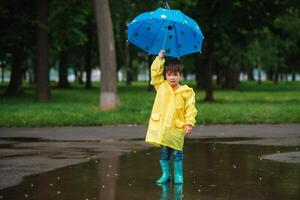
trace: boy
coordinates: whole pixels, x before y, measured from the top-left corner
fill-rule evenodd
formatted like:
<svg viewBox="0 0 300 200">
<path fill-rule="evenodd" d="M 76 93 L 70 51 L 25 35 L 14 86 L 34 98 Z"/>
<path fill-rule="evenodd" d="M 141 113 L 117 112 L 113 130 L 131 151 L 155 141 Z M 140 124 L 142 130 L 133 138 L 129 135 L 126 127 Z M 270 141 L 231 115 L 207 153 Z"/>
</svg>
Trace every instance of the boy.
<svg viewBox="0 0 300 200">
<path fill-rule="evenodd" d="M 157 92 L 150 119 L 147 133 L 145 141 L 156 146 L 161 147 L 160 154 L 161 154 L 160 163 L 162 175 L 156 182 L 159 183 L 164 183 L 170 181 L 170 157 L 173 156 L 174 172 L 174 184 L 183 184 L 183 179 L 182 168 L 184 136 L 191 133 L 192 128 L 195 124 L 195 117 L 197 113 L 195 106 L 195 94 L 192 88 L 188 87 L 187 85 L 181 86 L 179 82 L 182 76 L 183 65 L 178 61 L 167 62 L 164 70 L 165 59 L 164 58 L 164 52 L 162 49 L 152 64 L 151 69 L 151 83 L 155 88 Z M 163 75 L 165 75 L 166 80 L 165 80 Z"/>
</svg>

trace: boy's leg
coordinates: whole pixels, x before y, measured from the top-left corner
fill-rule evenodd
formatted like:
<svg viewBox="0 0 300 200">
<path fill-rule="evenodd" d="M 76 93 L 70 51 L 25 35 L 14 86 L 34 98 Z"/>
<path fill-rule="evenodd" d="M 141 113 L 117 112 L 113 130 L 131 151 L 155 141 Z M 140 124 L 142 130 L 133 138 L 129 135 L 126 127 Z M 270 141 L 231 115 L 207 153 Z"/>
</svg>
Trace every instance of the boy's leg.
<svg viewBox="0 0 300 200">
<path fill-rule="evenodd" d="M 156 179 L 156 183 L 164 183 L 170 181 L 170 159 L 171 153 L 170 148 L 163 146 L 162 146 L 160 150 L 161 159 L 160 160 L 160 168 L 161 166 L 162 175 L 157 181 Z"/>
<path fill-rule="evenodd" d="M 173 156 L 174 172 L 174 183 L 177 184 L 182 184 L 183 182 L 183 153 L 182 151 L 174 150 L 173 151 Z"/>
</svg>

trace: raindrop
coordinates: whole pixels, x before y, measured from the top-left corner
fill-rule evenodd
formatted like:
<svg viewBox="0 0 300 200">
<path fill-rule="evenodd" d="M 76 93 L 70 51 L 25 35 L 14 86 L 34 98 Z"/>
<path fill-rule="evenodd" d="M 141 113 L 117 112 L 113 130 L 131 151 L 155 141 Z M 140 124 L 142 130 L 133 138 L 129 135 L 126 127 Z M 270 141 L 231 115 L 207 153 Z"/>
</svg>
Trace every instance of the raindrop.
<svg viewBox="0 0 300 200">
<path fill-rule="evenodd" d="M 112 168 L 112 166 L 113 165 L 109 164 L 109 168 Z"/>
<path fill-rule="evenodd" d="M 184 33 L 184 31 L 181 31 L 182 36 Z"/>
<path fill-rule="evenodd" d="M 261 177 L 259 179 L 261 182 L 263 178 Z"/>
<path fill-rule="evenodd" d="M 58 176 L 57 179 L 58 180 L 62 179 Z"/>
<path fill-rule="evenodd" d="M 173 29 L 173 28 L 170 24 L 167 28 L 169 31 Z"/>
<path fill-rule="evenodd" d="M 118 173 L 115 173 L 115 176 L 118 176 Z"/>
<path fill-rule="evenodd" d="M 130 183 L 129 186 L 130 187 L 133 185 Z"/>
<path fill-rule="evenodd" d="M 0 195 L 0 199 L 3 199 L 3 197 L 4 196 Z"/>
<path fill-rule="evenodd" d="M 174 37 L 171 35 L 169 35 L 169 39 L 172 39 Z"/>
<path fill-rule="evenodd" d="M 195 50 L 197 47 L 197 45 L 194 45 Z"/>
<path fill-rule="evenodd" d="M 146 154 L 147 156 L 151 155 L 148 151 Z"/>
<path fill-rule="evenodd" d="M 31 183 L 30 186 L 33 187 L 34 187 L 34 184 Z"/>
<path fill-rule="evenodd" d="M 108 174 L 105 176 L 109 177 L 111 175 Z"/>
<path fill-rule="evenodd" d="M 138 35 L 138 33 L 135 33 L 134 36 L 137 37 Z"/>
<path fill-rule="evenodd" d="M 231 166 L 235 169 L 238 167 L 235 165 Z"/>
<path fill-rule="evenodd" d="M 57 194 L 60 194 L 62 192 L 58 191 L 57 190 Z"/>
<path fill-rule="evenodd" d="M 131 152 L 136 153 L 138 152 L 134 150 L 134 151 Z"/>
<path fill-rule="evenodd" d="M 98 160 L 96 160 L 95 163 L 98 163 Z"/>
<path fill-rule="evenodd" d="M 149 47 L 147 46 L 144 48 L 147 50 L 149 50 Z"/>
<path fill-rule="evenodd" d="M 102 185 L 102 188 L 105 188 L 105 185 Z"/>
<path fill-rule="evenodd" d="M 152 29 L 149 27 L 147 27 L 147 30 L 150 31 Z"/>
<path fill-rule="evenodd" d="M 167 54 L 168 52 L 168 54 L 172 51 L 168 48 L 166 51 Z"/>
<path fill-rule="evenodd" d="M 198 192 L 201 192 L 201 189 L 198 189 Z"/>
<path fill-rule="evenodd" d="M 298 150 L 298 148 L 295 149 Z"/>
<path fill-rule="evenodd" d="M 259 159 L 261 162 L 262 158 L 262 157 L 260 157 Z"/>
<path fill-rule="evenodd" d="M 280 150 L 278 150 L 277 153 L 280 153 Z"/>
<path fill-rule="evenodd" d="M 49 183 L 50 187 L 54 187 L 53 186 L 52 182 L 50 185 Z"/>
<path fill-rule="evenodd" d="M 28 196 L 28 194 L 23 195 L 25 196 L 26 199 Z"/>
<path fill-rule="evenodd" d="M 193 183 L 194 184 L 197 182 L 194 180 Z"/>
</svg>

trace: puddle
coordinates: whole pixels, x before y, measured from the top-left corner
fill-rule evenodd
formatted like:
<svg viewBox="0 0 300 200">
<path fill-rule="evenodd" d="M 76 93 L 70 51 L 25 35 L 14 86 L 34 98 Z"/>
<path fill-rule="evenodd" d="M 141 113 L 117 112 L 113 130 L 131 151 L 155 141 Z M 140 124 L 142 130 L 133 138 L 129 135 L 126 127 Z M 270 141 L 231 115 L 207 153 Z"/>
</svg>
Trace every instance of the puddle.
<svg viewBox="0 0 300 200">
<path fill-rule="evenodd" d="M 16 200 L 32 199 L 41 200 L 67 200 L 71 199 L 86 200 L 100 199 L 107 200 L 128 200 L 141 199 L 145 200 L 166 199 L 181 199 L 181 195 L 188 200 L 213 200 L 217 199 L 244 200 L 256 200 L 263 199 L 265 200 L 300 199 L 300 164 L 279 162 L 262 159 L 263 155 L 295 151 L 294 147 L 263 146 L 214 143 L 212 140 L 187 140 L 185 144 L 184 165 L 185 184 L 181 187 L 172 184 L 168 185 L 157 186 L 154 182 L 160 176 L 159 161 L 159 151 L 156 149 L 133 151 L 119 157 L 115 156 L 109 156 L 100 160 L 92 160 L 86 163 L 69 166 L 45 173 L 30 176 L 24 179 L 20 185 L 0 190 L 0 199 Z"/>
</svg>

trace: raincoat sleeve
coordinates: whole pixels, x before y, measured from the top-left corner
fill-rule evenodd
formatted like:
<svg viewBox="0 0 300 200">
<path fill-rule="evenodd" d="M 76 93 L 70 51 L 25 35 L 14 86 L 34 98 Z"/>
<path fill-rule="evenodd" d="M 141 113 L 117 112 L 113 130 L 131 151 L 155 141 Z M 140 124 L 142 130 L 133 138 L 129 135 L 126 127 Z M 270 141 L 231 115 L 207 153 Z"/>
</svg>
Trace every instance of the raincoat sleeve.
<svg viewBox="0 0 300 200">
<path fill-rule="evenodd" d="M 187 91 L 186 95 L 185 106 L 185 124 L 188 124 L 194 126 L 196 121 L 195 118 L 197 114 L 197 111 L 195 105 L 195 94 L 193 90 L 192 89 L 188 91 Z"/>
<path fill-rule="evenodd" d="M 153 62 L 151 66 L 151 80 L 150 84 L 154 86 L 157 91 L 161 83 L 163 83 L 164 79 L 163 72 L 165 60 L 164 58 L 160 58 L 157 56 L 155 60 Z"/>
</svg>

